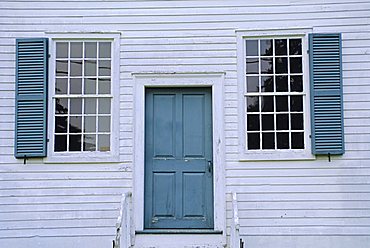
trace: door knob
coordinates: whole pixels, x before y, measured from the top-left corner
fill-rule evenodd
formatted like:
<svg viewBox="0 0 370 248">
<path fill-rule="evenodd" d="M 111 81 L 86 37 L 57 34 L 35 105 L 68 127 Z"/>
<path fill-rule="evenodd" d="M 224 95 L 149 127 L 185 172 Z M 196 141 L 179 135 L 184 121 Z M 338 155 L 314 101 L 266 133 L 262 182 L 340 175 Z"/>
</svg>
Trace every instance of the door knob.
<svg viewBox="0 0 370 248">
<path fill-rule="evenodd" d="M 211 173 L 212 171 L 213 164 L 211 160 L 209 160 L 208 163 L 208 172 Z"/>
</svg>

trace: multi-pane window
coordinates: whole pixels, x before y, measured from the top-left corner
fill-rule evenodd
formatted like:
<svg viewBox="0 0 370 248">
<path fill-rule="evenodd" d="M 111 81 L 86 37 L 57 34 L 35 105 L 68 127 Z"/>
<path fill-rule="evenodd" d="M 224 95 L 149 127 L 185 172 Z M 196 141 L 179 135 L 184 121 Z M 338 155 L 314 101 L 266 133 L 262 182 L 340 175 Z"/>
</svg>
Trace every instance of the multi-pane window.
<svg viewBox="0 0 370 248">
<path fill-rule="evenodd" d="M 103 152 L 111 150 L 111 108 L 112 102 L 111 81 L 112 77 L 111 68 L 111 60 L 112 46 L 111 42 L 105 41 L 57 41 L 56 46 L 55 77 L 55 92 L 53 104 L 55 117 L 54 124 L 54 152 L 89 152 L 98 151 Z"/>
<path fill-rule="evenodd" d="M 272 150 L 305 149 L 304 130 L 304 104 L 305 96 L 303 84 L 303 71 L 302 38 L 267 38 L 265 39 L 245 39 L 245 71 L 246 81 L 244 96 L 245 96 L 246 112 L 247 150 Z"/>
</svg>

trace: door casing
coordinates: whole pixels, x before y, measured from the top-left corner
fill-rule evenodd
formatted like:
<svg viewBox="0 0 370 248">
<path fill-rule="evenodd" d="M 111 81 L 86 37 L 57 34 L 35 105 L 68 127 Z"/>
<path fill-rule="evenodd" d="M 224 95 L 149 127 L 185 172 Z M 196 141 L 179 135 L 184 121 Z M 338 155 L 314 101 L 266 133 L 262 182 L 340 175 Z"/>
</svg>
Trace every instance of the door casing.
<svg viewBox="0 0 370 248">
<path fill-rule="evenodd" d="M 214 208 L 214 231 L 222 231 L 225 241 L 226 239 L 226 201 L 225 170 L 224 165 L 225 161 L 224 150 L 225 152 L 224 139 L 224 117 L 223 113 L 224 105 L 223 99 L 224 91 L 224 72 L 203 72 L 199 73 L 189 72 L 163 72 L 158 73 L 144 72 L 132 73 L 134 80 L 134 109 L 133 113 L 134 129 L 134 156 L 132 165 L 129 160 L 127 163 L 132 166 L 133 174 L 133 223 L 135 231 L 144 231 L 144 170 L 144 135 L 145 127 L 144 123 L 145 113 L 145 87 L 212 87 L 212 110 L 213 114 L 212 118 L 213 128 L 213 156 L 214 172 L 213 176 Z"/>
</svg>

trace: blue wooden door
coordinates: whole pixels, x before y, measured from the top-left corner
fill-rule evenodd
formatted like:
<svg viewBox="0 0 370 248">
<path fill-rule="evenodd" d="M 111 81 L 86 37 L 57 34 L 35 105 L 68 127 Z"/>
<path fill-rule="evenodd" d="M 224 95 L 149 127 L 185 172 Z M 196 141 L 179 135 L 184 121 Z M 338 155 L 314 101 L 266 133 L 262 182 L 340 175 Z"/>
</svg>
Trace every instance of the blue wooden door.
<svg viewBox="0 0 370 248">
<path fill-rule="evenodd" d="M 146 89 L 145 137 L 145 229 L 180 229 L 191 228 L 200 229 L 213 228 L 213 177 L 212 148 L 212 104 L 211 89 L 205 88 L 168 88 L 164 89 Z"/>
</svg>

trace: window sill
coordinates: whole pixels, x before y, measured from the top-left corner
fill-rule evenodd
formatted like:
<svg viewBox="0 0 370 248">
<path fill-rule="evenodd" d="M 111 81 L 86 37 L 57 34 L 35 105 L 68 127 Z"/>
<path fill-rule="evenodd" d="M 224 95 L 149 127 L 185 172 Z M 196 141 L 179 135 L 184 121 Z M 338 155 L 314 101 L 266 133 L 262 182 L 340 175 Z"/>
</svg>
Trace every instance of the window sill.
<svg viewBox="0 0 370 248">
<path fill-rule="evenodd" d="M 249 151 L 241 152 L 239 156 L 239 162 L 264 161 L 290 161 L 311 160 L 315 160 L 316 156 L 305 150 L 303 151 Z"/>
<path fill-rule="evenodd" d="M 53 164 L 62 163 L 115 163 L 119 162 L 119 156 L 117 155 L 113 155 L 112 153 L 102 154 L 77 154 L 65 153 L 63 154 L 52 154 L 45 158 L 44 158 L 43 162 L 47 164 L 48 163 Z"/>
</svg>

